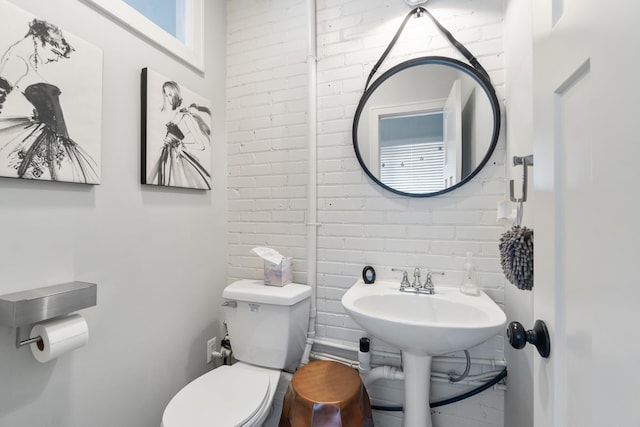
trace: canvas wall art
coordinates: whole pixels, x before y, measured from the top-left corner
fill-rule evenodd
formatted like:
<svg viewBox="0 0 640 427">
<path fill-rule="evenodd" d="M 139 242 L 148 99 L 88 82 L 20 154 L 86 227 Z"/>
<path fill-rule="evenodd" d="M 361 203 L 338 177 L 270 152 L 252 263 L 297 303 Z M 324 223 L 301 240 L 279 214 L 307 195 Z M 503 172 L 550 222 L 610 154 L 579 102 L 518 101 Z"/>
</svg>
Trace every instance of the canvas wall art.
<svg viewBox="0 0 640 427">
<path fill-rule="evenodd" d="M 0 176 L 26 179 L 94 184 L 100 183 L 102 96 L 102 51 L 51 22 L 36 17 L 4 0 L 0 1 Z"/>
<path fill-rule="evenodd" d="M 143 121 L 142 148 L 142 184 L 210 190 L 211 186 L 211 125 L 212 121 L 210 103 L 207 99 L 186 88 L 174 80 L 144 67 L 142 71 L 142 117 Z"/>
</svg>

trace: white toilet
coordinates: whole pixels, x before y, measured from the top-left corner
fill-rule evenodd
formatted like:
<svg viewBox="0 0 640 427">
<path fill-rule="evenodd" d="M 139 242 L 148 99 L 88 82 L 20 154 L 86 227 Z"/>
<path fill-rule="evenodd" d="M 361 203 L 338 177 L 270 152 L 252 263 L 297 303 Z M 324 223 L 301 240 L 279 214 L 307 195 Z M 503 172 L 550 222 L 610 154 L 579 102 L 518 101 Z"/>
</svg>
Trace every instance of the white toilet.
<svg viewBox="0 0 640 427">
<path fill-rule="evenodd" d="M 174 396 L 165 409 L 162 420 L 162 427 L 261 426 L 269 415 L 282 369 L 294 371 L 304 351 L 309 315 L 311 287 L 293 283 L 281 287 L 265 286 L 262 280 L 240 280 L 226 287 L 223 292 L 225 316 L 234 357 L 239 361 L 231 366 L 224 365 L 205 374 L 188 384 Z"/>
</svg>

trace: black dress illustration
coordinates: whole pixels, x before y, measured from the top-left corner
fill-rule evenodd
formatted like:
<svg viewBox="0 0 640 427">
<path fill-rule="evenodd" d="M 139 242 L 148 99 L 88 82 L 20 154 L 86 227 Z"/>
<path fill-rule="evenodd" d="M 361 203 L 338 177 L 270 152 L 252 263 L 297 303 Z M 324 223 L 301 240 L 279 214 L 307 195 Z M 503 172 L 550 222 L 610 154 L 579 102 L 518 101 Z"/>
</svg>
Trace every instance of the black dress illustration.
<svg viewBox="0 0 640 427">
<path fill-rule="evenodd" d="M 23 94 L 33 107 L 33 113 L 29 116 L 3 117 L 2 112 L 2 103 L 0 103 L 0 154 L 8 160 L 8 168 L 15 170 L 15 176 L 20 178 L 60 180 L 87 183 L 98 183 L 97 163 L 69 136 L 59 98 L 61 91 L 57 86 L 47 83 L 36 83 L 26 87 Z M 5 101 L 1 94 L 0 101 Z"/>
<path fill-rule="evenodd" d="M 181 108 L 173 121 L 166 123 L 166 132 L 163 145 L 157 160 L 151 169 L 148 178 L 148 182 L 158 185 L 194 188 L 211 189 L 210 174 L 197 157 L 184 146 L 185 135 L 178 124 L 190 122 L 199 133 L 209 139 L 210 132 L 200 117 L 188 108 Z"/>
<path fill-rule="evenodd" d="M 6 99 L 8 94 L 12 91 L 12 88 L 8 81 L 1 77 L 0 78 L 0 114 L 2 110 L 2 107 Z"/>
</svg>

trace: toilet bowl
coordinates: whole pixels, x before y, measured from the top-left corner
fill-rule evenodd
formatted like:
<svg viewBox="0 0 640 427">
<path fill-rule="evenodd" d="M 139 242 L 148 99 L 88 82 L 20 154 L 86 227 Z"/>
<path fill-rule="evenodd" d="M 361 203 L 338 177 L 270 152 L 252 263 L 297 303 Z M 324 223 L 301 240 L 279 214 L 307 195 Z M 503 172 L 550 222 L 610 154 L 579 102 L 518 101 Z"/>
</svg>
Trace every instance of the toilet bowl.
<svg viewBox="0 0 640 427">
<path fill-rule="evenodd" d="M 261 426 L 271 411 L 273 400 L 280 376 L 280 371 L 253 366 L 240 362 L 230 366 L 222 366 L 205 374 L 188 384 L 173 397 L 165 409 L 162 420 L 162 427 L 210 427 L 215 425 L 222 426 Z"/>
<path fill-rule="evenodd" d="M 261 427 L 265 421 L 279 420 L 279 413 L 269 417 L 273 407 L 274 396 L 283 401 L 286 387 L 283 371 L 294 371 L 304 351 L 309 314 L 311 289 L 305 285 L 293 283 L 281 287 L 265 286 L 261 280 L 240 280 L 226 287 L 223 293 L 225 317 L 234 357 L 238 362 L 231 366 L 223 365 L 197 378 L 180 390 L 171 400 L 165 409 L 162 419 L 162 427 L 189 427 L 234 426 Z"/>
</svg>

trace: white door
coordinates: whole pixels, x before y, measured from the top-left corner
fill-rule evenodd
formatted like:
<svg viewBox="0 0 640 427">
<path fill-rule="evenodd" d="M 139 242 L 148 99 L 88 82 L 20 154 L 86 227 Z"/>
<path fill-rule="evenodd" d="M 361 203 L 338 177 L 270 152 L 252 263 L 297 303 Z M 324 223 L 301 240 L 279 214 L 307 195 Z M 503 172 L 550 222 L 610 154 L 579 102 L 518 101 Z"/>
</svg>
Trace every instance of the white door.
<svg viewBox="0 0 640 427">
<path fill-rule="evenodd" d="M 461 86 L 460 81 L 456 79 L 453 83 L 443 109 L 443 132 L 445 159 L 444 162 L 444 177 L 445 183 L 444 188 L 448 188 L 458 183 L 461 179 L 462 157 L 462 109 Z"/>
<path fill-rule="evenodd" d="M 637 169 L 640 158 L 640 74 L 637 70 L 640 65 L 640 3 L 635 0 L 600 2 L 593 0 L 534 0 L 533 5 L 534 119 L 535 259 L 534 317 L 545 321 L 550 330 L 552 346 L 550 359 L 534 358 L 534 427 L 640 427 L 639 371 L 640 346 L 636 331 L 639 320 L 640 280 L 637 270 L 640 265 L 640 194 Z"/>
</svg>

